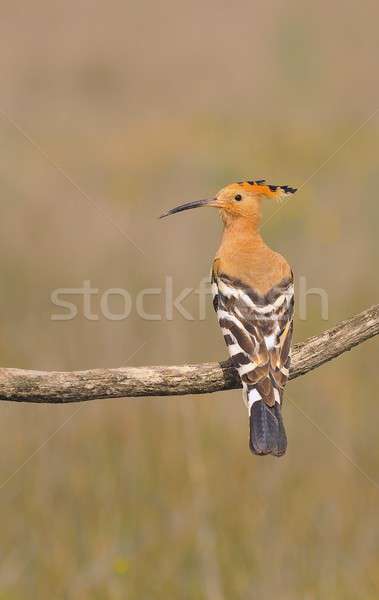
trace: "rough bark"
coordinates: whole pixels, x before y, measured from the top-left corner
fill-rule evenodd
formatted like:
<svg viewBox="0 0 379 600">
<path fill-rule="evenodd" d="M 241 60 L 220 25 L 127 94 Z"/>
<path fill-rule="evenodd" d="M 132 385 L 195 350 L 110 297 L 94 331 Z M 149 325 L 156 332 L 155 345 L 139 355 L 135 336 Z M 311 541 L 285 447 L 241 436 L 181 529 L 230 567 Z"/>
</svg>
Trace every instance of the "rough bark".
<svg viewBox="0 0 379 600">
<path fill-rule="evenodd" d="M 164 396 L 209 393 L 242 387 L 237 373 L 228 360 L 221 363 L 188 364 L 179 366 L 159 366 L 125 367 L 110 369 L 97 369 L 73 372 L 45 372 L 6 368 L 0 369 L 0 400 L 9 401 L 47 403 L 59 403 L 76 402 L 108 398 L 148 396 Z M 290 380 L 301 376 L 338 356 L 379 333 L 379 305 L 375 305 L 350 319 L 342 322 L 336 326 L 295 346 L 293 350 Z"/>
</svg>

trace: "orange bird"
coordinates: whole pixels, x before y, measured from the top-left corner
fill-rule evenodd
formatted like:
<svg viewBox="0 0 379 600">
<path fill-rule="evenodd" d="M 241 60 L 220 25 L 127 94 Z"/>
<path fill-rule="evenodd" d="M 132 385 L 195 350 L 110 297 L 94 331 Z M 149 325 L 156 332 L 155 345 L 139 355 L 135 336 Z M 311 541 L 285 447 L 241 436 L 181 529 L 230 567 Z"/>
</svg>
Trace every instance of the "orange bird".
<svg viewBox="0 0 379 600">
<path fill-rule="evenodd" d="M 222 332 L 234 365 L 238 371 L 243 387 L 243 397 L 249 413 L 250 433 L 250 448 L 253 454 L 282 456 L 286 451 L 287 439 L 281 414 L 284 387 L 288 379 L 289 373 L 293 324 L 294 298 L 293 273 L 288 263 L 281 255 L 269 248 L 260 235 L 261 211 L 261 202 L 264 197 L 277 201 L 295 193 L 296 189 L 288 186 L 266 185 L 264 180 L 232 183 L 220 190 L 214 198 L 183 204 L 163 214 L 161 218 L 178 212 L 202 206 L 219 208 L 224 227 L 221 243 L 213 263 L 212 274 L 213 303 Z"/>
</svg>

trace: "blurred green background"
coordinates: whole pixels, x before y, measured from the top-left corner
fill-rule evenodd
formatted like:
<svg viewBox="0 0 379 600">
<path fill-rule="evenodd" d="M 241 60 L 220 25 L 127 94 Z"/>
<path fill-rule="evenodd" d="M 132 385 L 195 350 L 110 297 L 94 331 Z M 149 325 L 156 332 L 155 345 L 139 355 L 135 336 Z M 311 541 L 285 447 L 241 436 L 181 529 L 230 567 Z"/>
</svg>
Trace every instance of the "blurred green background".
<svg viewBox="0 0 379 600">
<path fill-rule="evenodd" d="M 52 321 L 51 314 L 65 312 L 51 304 L 51 293 L 57 288 L 81 287 L 86 279 L 102 293 L 110 288 L 126 288 L 134 300 L 141 289 L 163 287 L 166 275 L 173 276 L 175 296 L 187 287 L 196 288 L 207 273 L 222 230 L 215 211 L 196 211 L 161 222 L 156 218 L 164 209 L 211 194 L 230 181 L 265 177 L 271 183 L 304 186 L 276 215 L 268 205 L 262 235 L 292 263 L 297 279 L 304 276 L 307 288 L 323 288 L 328 296 L 328 321 L 321 318 L 319 297 L 306 298 L 306 318 L 296 320 L 295 340 L 300 341 L 378 301 L 378 169 L 379 87 L 377 75 L 379 6 L 376 2 L 232 2 L 73 2 L 1 2 L 0 181 L 0 366 L 61 370 L 225 359 L 227 353 L 209 300 L 206 320 L 197 319 L 198 296 L 191 294 L 183 304 L 195 317 L 143 321 L 134 308 L 127 320 L 109 321 L 99 312 L 99 295 L 91 301 L 99 320 L 86 320 L 78 297 L 79 315 L 71 321 Z M 282 460 L 253 458 L 248 451 L 248 420 L 239 391 L 197 397 L 104 400 L 81 405 L 51 406 L 4 404 L 0 405 L 0 600 L 39 599 L 191 599 L 371 600 L 379 597 L 379 474 L 377 373 L 378 343 L 375 339 L 289 385 L 284 412 L 289 440 L 288 454 Z M 163 295 L 146 298 L 146 310 L 163 313 Z M 123 309 L 118 298 L 112 298 L 114 313 Z"/>
</svg>

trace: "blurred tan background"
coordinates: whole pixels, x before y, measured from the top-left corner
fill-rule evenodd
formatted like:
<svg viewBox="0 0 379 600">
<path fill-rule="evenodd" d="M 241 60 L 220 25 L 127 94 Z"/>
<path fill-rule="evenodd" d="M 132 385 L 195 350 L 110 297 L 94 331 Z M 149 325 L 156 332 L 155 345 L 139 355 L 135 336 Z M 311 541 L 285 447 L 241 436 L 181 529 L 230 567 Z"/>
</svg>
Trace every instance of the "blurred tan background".
<svg viewBox="0 0 379 600">
<path fill-rule="evenodd" d="M 296 321 L 295 340 L 305 339 L 378 301 L 378 166 L 379 88 L 377 76 L 379 9 L 377 3 L 299 2 L 146 2 L 4 2 L 1 6 L 0 43 L 0 187 L 0 366 L 63 370 L 223 359 L 227 354 L 209 301 L 206 320 L 197 320 L 198 297 L 192 293 L 183 304 L 196 318 L 188 322 L 175 311 L 173 320 L 145 321 L 133 309 L 128 320 L 109 321 L 99 313 L 99 296 L 92 298 L 99 320 L 86 320 L 78 297 L 79 315 L 72 321 L 51 321 L 51 314 L 64 312 L 49 300 L 54 288 L 81 287 L 87 279 L 100 295 L 109 288 L 126 288 L 134 300 L 141 289 L 163 287 L 166 274 L 173 277 L 175 295 L 186 287 L 196 288 L 208 272 L 221 230 L 215 211 L 196 211 L 161 222 L 156 218 L 164 209 L 212 194 L 229 181 L 265 177 L 271 183 L 304 186 L 278 214 L 266 207 L 264 237 L 292 262 L 297 278 L 328 293 L 329 319 L 321 319 L 319 297 L 307 296 L 307 319 Z M 79 406 L 0 405 L 0 599 L 191 599 L 371 600 L 379 597 L 379 471 L 377 370 L 378 342 L 373 340 L 288 386 L 284 411 L 289 439 L 289 452 L 283 460 L 253 458 L 248 451 L 248 421 L 239 391 L 211 396 L 97 401 Z M 153 313 L 164 311 L 163 295 L 148 297 L 145 308 Z M 111 310 L 123 310 L 116 297 Z"/>
</svg>

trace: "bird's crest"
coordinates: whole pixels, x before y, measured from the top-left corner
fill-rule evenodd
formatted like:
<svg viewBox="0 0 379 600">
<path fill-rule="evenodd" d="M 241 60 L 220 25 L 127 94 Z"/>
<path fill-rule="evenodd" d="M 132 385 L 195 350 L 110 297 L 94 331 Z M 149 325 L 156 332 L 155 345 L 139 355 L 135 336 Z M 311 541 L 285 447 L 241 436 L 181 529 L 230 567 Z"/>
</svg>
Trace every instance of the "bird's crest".
<svg viewBox="0 0 379 600">
<path fill-rule="evenodd" d="M 245 190 L 248 191 L 253 191 L 260 195 L 270 198 L 280 200 L 296 192 L 298 188 L 291 187 L 287 185 L 272 185 L 266 184 L 265 180 L 262 179 L 258 180 L 253 180 L 236 182 Z"/>
</svg>

